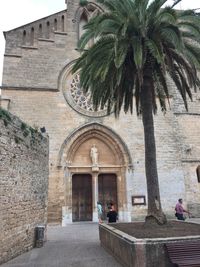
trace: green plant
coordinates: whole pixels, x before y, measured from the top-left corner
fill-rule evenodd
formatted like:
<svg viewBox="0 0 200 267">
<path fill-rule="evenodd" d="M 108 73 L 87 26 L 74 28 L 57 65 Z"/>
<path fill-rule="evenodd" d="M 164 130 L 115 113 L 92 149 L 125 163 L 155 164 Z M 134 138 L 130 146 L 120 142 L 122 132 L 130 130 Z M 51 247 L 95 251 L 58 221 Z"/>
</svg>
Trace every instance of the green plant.
<svg viewBox="0 0 200 267">
<path fill-rule="evenodd" d="M 21 124 L 21 130 L 25 130 L 27 127 L 27 126 L 23 121 Z"/>
<path fill-rule="evenodd" d="M 200 67 L 200 18 L 199 14 L 192 10 L 178 11 L 173 8 L 182 0 L 173 1 L 172 5 L 163 6 L 168 0 L 96 0 L 96 2 L 102 5 L 104 12 L 93 18 L 84 26 L 84 32 L 80 40 L 78 48 L 82 53 L 73 66 L 73 73 L 80 72 L 80 84 L 85 93 L 90 92 L 94 109 L 102 108 L 107 106 L 108 114 L 113 110 L 117 118 L 122 110 L 132 113 L 134 104 L 135 104 L 137 114 L 142 116 L 144 131 L 145 159 L 145 168 L 148 198 L 148 214 L 146 218 L 147 221 L 155 221 L 161 224 L 166 223 L 166 217 L 163 213 L 160 198 L 157 167 L 156 152 L 156 146 L 154 130 L 154 120 L 153 116 L 157 110 L 157 99 L 159 100 L 162 111 L 166 112 L 166 102 L 170 98 L 168 89 L 167 76 L 169 76 L 174 83 L 175 87 L 180 94 L 187 110 L 187 98 L 192 99 L 191 87 L 195 89 L 200 86 L 200 82 L 197 75 L 197 71 Z M 94 45 L 88 46 L 92 40 Z"/>
<path fill-rule="evenodd" d="M 29 127 L 29 130 L 31 133 L 33 135 L 37 133 L 37 129 L 35 129 L 31 127 Z"/>
<path fill-rule="evenodd" d="M 9 124 L 7 123 L 11 121 L 11 117 L 8 111 L 4 110 L 5 109 L 0 108 L 0 119 L 3 119 L 4 125 L 6 126 Z"/>
<path fill-rule="evenodd" d="M 87 0 L 80 0 L 79 5 L 80 3 L 80 6 L 84 7 L 85 6 L 89 3 L 88 2 Z"/>
<path fill-rule="evenodd" d="M 0 118 L 5 118 L 9 121 L 11 121 L 11 115 L 10 117 L 9 112 L 1 108 L 0 109 Z"/>
</svg>

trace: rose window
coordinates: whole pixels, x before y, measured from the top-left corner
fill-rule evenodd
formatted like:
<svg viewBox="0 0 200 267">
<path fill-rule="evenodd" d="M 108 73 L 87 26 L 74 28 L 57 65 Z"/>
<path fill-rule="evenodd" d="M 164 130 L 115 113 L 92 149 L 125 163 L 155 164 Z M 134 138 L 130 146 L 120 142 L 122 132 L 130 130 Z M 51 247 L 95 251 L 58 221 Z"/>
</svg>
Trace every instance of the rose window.
<svg viewBox="0 0 200 267">
<path fill-rule="evenodd" d="M 79 75 L 75 75 L 75 76 L 72 81 L 70 91 L 71 89 L 71 95 L 76 104 L 77 104 L 82 108 L 89 111 L 93 111 L 94 112 L 93 106 L 90 99 L 90 93 L 83 93 L 83 91 L 80 87 L 80 80 Z"/>
<path fill-rule="evenodd" d="M 64 92 L 64 94 L 68 102 L 72 108 L 81 113 L 88 116 L 99 117 L 107 115 L 107 111 L 106 106 L 104 109 L 100 109 L 100 107 L 96 112 L 94 109 L 91 100 L 90 93 L 83 93 L 83 91 L 81 87 L 80 86 L 80 78 L 78 74 L 77 74 L 73 76 L 70 83 L 70 88 L 67 88 L 67 91 Z"/>
</svg>

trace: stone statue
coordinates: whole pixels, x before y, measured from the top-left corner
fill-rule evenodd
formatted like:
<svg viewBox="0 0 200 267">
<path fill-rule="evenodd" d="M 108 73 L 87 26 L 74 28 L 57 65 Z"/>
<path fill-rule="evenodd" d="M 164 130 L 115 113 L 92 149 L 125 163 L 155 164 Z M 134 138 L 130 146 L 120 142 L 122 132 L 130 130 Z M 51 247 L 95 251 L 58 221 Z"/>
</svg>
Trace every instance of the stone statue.
<svg viewBox="0 0 200 267">
<path fill-rule="evenodd" d="M 93 165 L 97 165 L 98 163 L 98 150 L 96 146 L 95 145 L 95 144 L 91 147 L 90 154 L 92 162 Z"/>
</svg>

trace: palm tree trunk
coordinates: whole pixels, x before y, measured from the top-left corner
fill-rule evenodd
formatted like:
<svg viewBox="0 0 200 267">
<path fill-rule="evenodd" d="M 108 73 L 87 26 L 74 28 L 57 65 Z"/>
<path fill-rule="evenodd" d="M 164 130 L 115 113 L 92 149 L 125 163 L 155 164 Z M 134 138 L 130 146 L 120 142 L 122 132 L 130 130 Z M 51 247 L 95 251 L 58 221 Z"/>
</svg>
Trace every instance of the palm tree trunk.
<svg viewBox="0 0 200 267">
<path fill-rule="evenodd" d="M 146 180 L 147 184 L 148 204 L 148 213 L 146 218 L 146 222 L 150 222 L 155 221 L 160 224 L 166 223 L 166 217 L 162 210 L 160 198 L 159 186 L 157 169 L 156 154 L 156 148 L 154 131 L 153 108 L 152 103 L 152 99 L 151 82 L 152 78 L 148 78 L 148 76 L 144 76 L 144 82 L 141 93 L 141 97 L 142 117 L 144 129 L 145 156 L 145 162 Z"/>
</svg>

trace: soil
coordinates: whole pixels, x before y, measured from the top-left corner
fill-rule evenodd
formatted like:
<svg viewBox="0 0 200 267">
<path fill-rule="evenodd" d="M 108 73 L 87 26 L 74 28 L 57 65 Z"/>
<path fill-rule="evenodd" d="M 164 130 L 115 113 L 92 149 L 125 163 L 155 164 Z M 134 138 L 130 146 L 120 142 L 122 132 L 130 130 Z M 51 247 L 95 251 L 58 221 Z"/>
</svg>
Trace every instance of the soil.
<svg viewBox="0 0 200 267">
<path fill-rule="evenodd" d="M 200 237 L 200 224 L 190 223 L 178 221 L 168 221 L 167 224 L 163 225 L 153 224 L 146 224 L 143 222 L 121 223 L 112 224 L 113 227 L 130 235 L 136 238 L 160 238 L 175 237 L 192 236 L 199 235 Z"/>
</svg>

